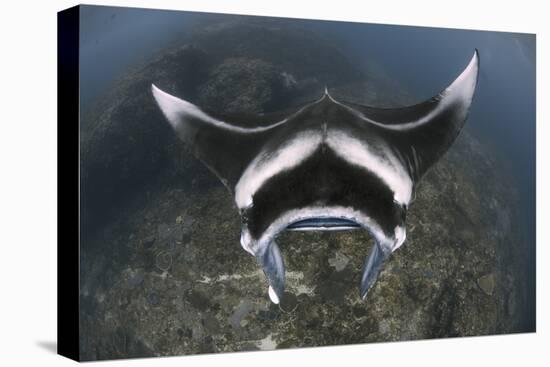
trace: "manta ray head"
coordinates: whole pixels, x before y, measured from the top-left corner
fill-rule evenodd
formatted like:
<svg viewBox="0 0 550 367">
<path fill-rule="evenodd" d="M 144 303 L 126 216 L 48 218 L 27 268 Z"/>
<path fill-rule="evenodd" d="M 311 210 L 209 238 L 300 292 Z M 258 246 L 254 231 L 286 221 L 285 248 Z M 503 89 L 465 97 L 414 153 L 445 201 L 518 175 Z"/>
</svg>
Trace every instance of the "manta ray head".
<svg viewBox="0 0 550 367">
<path fill-rule="evenodd" d="M 404 243 L 406 236 L 406 214 L 417 183 L 425 173 L 449 149 L 465 123 L 477 83 L 479 59 L 477 50 L 463 72 L 443 91 L 429 100 L 412 106 L 392 109 L 382 109 L 338 101 L 326 91 L 321 98 L 283 116 L 276 114 L 253 118 L 253 128 L 230 116 L 216 116 L 206 113 L 191 103 L 162 91 L 153 85 L 153 96 L 176 133 L 192 150 L 196 156 L 216 174 L 232 194 L 242 222 L 241 246 L 257 259 L 265 274 L 269 285 L 268 293 L 273 303 L 278 303 L 284 293 L 285 279 L 284 261 L 276 241 L 278 235 L 284 230 L 303 231 L 367 230 L 376 242 L 364 264 L 359 296 L 364 299 L 376 280 L 389 256 Z"/>
</svg>

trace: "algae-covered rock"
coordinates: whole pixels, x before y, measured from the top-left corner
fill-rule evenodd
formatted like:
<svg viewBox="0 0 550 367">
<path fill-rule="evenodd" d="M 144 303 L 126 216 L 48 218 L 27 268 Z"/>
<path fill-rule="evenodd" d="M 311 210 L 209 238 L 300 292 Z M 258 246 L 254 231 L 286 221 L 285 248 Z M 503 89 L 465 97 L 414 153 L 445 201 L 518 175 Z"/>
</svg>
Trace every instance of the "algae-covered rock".
<svg viewBox="0 0 550 367">
<path fill-rule="evenodd" d="M 495 287 L 495 275 L 491 273 L 483 276 L 478 279 L 478 284 L 483 291 L 488 295 L 492 295 L 494 291 Z"/>
<path fill-rule="evenodd" d="M 259 113 L 271 110 L 277 105 L 281 105 L 281 99 L 285 97 L 287 89 L 283 72 L 277 69 L 271 64 L 258 59 L 236 58 L 229 58 L 212 70 L 207 80 L 199 89 L 199 103 L 204 109 L 220 112 L 239 113 Z"/>
</svg>

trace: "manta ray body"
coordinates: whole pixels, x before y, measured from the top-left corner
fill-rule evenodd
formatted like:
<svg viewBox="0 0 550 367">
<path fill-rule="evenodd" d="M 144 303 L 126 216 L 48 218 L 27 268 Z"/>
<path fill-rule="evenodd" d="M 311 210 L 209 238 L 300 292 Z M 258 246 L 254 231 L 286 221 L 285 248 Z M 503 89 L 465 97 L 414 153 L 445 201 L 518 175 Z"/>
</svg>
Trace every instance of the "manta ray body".
<svg viewBox="0 0 550 367">
<path fill-rule="evenodd" d="M 242 121 L 208 114 L 189 102 L 166 93 L 153 85 L 152 92 L 157 103 L 177 135 L 231 192 L 241 217 L 241 246 L 256 258 L 267 277 L 269 298 L 278 304 L 284 292 L 285 274 L 283 258 L 276 242 L 277 235 L 285 230 L 304 231 L 314 230 L 319 231 L 366 229 L 376 241 L 364 264 L 359 296 L 364 299 L 376 280 L 390 254 L 404 243 L 406 236 L 406 214 L 417 184 L 426 171 L 449 149 L 465 123 L 477 83 L 479 58 L 477 50 L 464 70 L 449 86 L 436 96 L 422 103 L 407 107 L 389 109 L 372 107 L 337 101 L 326 90 L 321 98 L 281 117 L 276 114 L 258 117 L 253 127 L 244 127 Z"/>
</svg>

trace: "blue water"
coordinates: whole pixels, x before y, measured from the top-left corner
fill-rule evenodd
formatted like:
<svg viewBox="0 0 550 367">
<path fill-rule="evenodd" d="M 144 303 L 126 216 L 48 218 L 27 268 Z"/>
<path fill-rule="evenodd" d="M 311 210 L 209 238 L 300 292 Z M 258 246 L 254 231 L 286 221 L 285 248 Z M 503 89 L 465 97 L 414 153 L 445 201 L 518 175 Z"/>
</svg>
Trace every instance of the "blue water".
<svg viewBox="0 0 550 367">
<path fill-rule="evenodd" d="M 197 21 L 204 18 L 201 14 L 145 9 L 95 6 L 81 6 L 80 43 L 80 63 L 81 68 L 80 82 L 87 87 L 81 89 L 81 108 L 85 110 L 93 105 L 101 94 L 116 80 L 128 72 L 128 68 L 142 64 L 153 54 L 188 36 L 188 32 L 196 25 Z"/>
<path fill-rule="evenodd" d="M 420 101 L 436 94 L 456 77 L 469 61 L 475 49 L 479 49 L 481 64 L 479 81 L 467 128 L 478 140 L 490 147 L 509 172 L 509 184 L 519 190 L 521 206 L 515 225 L 523 231 L 529 262 L 527 287 L 531 296 L 525 328 L 533 330 L 535 323 L 535 143 L 536 120 L 535 111 L 535 35 L 524 34 L 359 24 L 355 23 L 302 21 L 304 25 L 333 39 L 346 54 L 359 63 L 374 61 L 383 66 L 386 73 Z M 81 89 L 81 108 L 86 111 L 115 80 L 124 75 L 128 68 L 141 64 L 155 53 L 187 37 L 195 26 L 209 17 L 203 14 L 123 8 L 83 6 L 81 10 L 81 84 L 87 87 Z M 214 20 L 221 16 L 210 16 Z"/>
</svg>

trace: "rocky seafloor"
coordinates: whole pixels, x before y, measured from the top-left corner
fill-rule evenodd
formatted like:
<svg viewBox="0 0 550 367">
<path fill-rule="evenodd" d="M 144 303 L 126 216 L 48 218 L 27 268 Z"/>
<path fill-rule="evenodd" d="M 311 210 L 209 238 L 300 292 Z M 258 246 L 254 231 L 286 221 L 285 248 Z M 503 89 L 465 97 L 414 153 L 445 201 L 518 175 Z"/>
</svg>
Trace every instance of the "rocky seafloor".
<svg viewBox="0 0 550 367">
<path fill-rule="evenodd" d="M 208 110 L 260 113 L 294 105 L 319 95 L 328 81 L 333 96 L 372 105 L 400 105 L 415 101 L 387 76 L 358 69 L 331 43 L 302 29 L 298 31 L 275 22 L 229 22 L 201 28 L 192 41 L 159 53 L 149 62 L 125 75 L 95 107 L 83 117 L 81 139 L 82 204 L 80 352 L 83 360 L 225 352 L 495 334 L 521 331 L 525 279 L 519 270 L 526 264 L 521 254 L 522 234 L 513 224 L 517 209 L 517 195 L 496 158 L 465 129 L 447 155 L 426 175 L 419 186 L 407 217 L 407 241 L 391 258 L 364 302 L 360 300 L 358 287 L 363 262 L 373 244 L 366 231 L 334 232 L 287 232 L 278 239 L 287 270 L 286 293 L 279 306 L 269 302 L 266 279 L 254 258 L 241 249 L 239 215 L 226 188 L 177 141 L 151 97 L 151 82 L 173 94 L 187 98 Z M 238 34 L 254 35 L 245 39 Z M 276 52 L 283 44 L 285 52 Z"/>
</svg>

